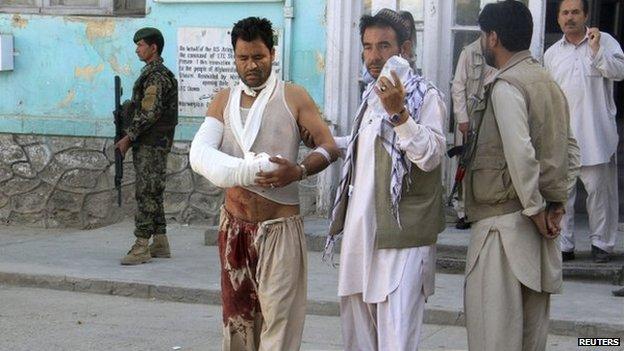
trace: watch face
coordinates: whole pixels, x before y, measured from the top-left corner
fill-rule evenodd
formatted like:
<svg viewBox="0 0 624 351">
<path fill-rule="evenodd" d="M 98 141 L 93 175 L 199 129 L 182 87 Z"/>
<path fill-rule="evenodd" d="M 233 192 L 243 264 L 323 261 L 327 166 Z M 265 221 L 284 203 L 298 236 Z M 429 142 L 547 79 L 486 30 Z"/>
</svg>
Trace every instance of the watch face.
<svg viewBox="0 0 624 351">
<path fill-rule="evenodd" d="M 393 123 L 397 123 L 400 119 L 400 115 L 398 114 L 392 114 L 394 115 L 390 116 L 390 121 Z"/>
</svg>

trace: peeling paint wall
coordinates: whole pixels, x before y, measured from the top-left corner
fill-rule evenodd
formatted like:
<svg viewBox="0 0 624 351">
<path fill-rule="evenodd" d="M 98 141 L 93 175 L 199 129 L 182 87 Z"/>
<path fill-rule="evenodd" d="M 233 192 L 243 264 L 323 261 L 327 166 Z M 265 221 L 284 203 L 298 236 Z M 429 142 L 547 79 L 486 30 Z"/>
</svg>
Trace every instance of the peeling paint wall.
<svg viewBox="0 0 624 351">
<path fill-rule="evenodd" d="M 156 3 L 148 1 L 148 16 L 141 18 L 66 16 L 50 16 L 19 14 L 0 14 L 0 33 L 13 34 L 16 54 L 14 71 L 0 72 L 0 133 L 27 133 L 84 136 L 112 136 L 114 132 L 111 112 L 113 105 L 113 75 L 121 75 L 126 99 L 130 95 L 133 83 L 143 65 L 136 57 L 132 37 L 136 30 L 145 26 L 157 27 L 164 33 L 166 43 L 163 55 L 166 65 L 176 73 L 177 28 L 182 27 L 231 27 L 236 20 L 249 16 L 260 16 L 269 18 L 276 28 L 284 28 L 283 3 Z M 291 76 L 293 81 L 305 87 L 321 108 L 323 104 L 325 41 L 325 1 L 294 0 L 295 16 L 293 23 Z M 181 117 L 176 140 L 190 140 L 202 119 Z"/>
</svg>

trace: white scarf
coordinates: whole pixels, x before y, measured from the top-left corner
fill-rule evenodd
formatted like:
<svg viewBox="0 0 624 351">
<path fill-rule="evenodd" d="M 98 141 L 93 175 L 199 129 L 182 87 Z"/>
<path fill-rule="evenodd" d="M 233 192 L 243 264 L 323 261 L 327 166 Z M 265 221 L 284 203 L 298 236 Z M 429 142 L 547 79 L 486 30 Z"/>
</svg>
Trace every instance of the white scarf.
<svg viewBox="0 0 624 351">
<path fill-rule="evenodd" d="M 277 84 L 277 79 L 275 73 L 271 70 L 271 74 L 263 86 L 254 89 L 264 88 L 259 93 L 252 88 L 248 86 L 241 80 L 237 86 L 232 89 L 232 98 L 230 102 L 229 109 L 230 122 L 232 131 L 235 138 L 244 153 L 249 152 L 254 143 L 259 131 L 266 106 Z M 241 95 L 243 92 L 248 95 L 253 96 L 257 95 L 257 99 L 253 102 L 244 125 L 243 125 L 240 110 L 240 105 Z"/>
</svg>

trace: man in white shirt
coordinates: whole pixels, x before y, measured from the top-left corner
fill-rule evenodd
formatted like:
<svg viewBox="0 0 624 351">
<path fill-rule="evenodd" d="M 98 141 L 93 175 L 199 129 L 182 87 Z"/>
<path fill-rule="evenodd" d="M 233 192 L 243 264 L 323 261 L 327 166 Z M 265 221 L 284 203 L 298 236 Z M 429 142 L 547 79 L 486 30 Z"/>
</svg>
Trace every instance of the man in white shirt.
<svg viewBox="0 0 624 351">
<path fill-rule="evenodd" d="M 343 233 L 339 271 L 338 294 L 340 298 L 342 331 L 345 350 L 417 350 L 422 327 L 425 299 L 434 292 L 435 244 L 438 233 L 444 229 L 444 218 L 442 202 L 441 163 L 445 149 L 443 126 L 445 107 L 439 93 L 432 85 L 412 71 L 405 57 L 412 51 L 411 24 L 394 11 L 382 8 L 375 16 L 363 16 L 359 23 L 365 64 L 372 79 L 365 91 L 354 124 L 351 136 L 336 139 L 338 147 L 346 150 L 342 176 L 335 203 L 326 253 L 330 252 L 337 235 Z M 390 65 L 390 74 L 384 74 Z"/>
<path fill-rule="evenodd" d="M 586 27 L 588 16 L 588 0 L 561 0 L 558 6 L 558 22 L 564 34 L 563 38 L 554 44 L 545 52 L 545 67 L 563 90 L 569 103 L 571 127 L 581 150 L 581 169 L 579 177 L 588 193 L 587 203 L 592 255 L 595 262 L 608 262 L 610 253 L 614 251 L 618 220 L 618 202 L 616 152 L 618 141 L 616 122 L 616 107 L 613 95 L 613 82 L 624 79 L 624 54 L 618 42 L 608 34 L 593 28 Z M 573 188 L 568 201 L 562 227 L 561 251 L 564 261 L 574 259 L 574 206 L 577 188 Z"/>
</svg>

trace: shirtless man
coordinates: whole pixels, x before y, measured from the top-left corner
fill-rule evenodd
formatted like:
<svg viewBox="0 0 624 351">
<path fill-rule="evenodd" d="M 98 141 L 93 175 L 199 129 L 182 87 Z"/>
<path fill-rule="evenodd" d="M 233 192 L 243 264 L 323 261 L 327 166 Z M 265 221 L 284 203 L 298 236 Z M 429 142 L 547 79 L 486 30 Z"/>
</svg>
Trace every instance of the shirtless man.
<svg viewBox="0 0 624 351">
<path fill-rule="evenodd" d="M 222 271 L 221 279 L 224 332 L 223 350 L 299 350 L 305 317 L 307 276 L 305 240 L 302 219 L 299 215 L 298 181 L 323 170 L 337 157 L 338 151 L 329 130 L 320 117 L 317 107 L 303 88 L 279 80 L 271 69 L 275 56 L 271 21 L 251 16 L 236 23 L 231 33 L 237 71 L 241 81 L 237 87 L 219 92 L 209 107 L 206 118 L 191 145 L 190 160 L 192 168 L 218 186 L 226 189 L 224 206 L 221 213 L 218 242 Z M 318 147 L 297 165 L 300 133 L 304 129 L 310 133 Z"/>
</svg>

